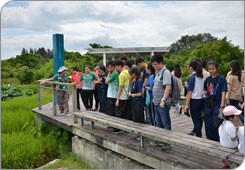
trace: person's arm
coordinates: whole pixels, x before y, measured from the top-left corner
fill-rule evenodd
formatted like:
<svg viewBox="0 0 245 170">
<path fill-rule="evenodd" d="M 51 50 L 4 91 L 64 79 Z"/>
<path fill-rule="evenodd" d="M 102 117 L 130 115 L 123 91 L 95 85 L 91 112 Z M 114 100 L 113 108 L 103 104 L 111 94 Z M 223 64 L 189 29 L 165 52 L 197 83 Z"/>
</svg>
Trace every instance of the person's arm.
<svg viewBox="0 0 245 170">
<path fill-rule="evenodd" d="M 171 86 L 172 85 L 169 84 L 165 85 L 165 88 L 163 97 L 160 104 L 160 107 L 164 108 L 165 104 L 165 102 L 167 98 L 168 97 L 170 92 Z"/>
<path fill-rule="evenodd" d="M 227 99 L 227 104 L 230 105 L 230 99 L 229 101 L 230 97 L 232 88 L 232 77 L 230 76 L 228 76 L 228 81 L 227 79 L 228 86 Z"/>
<path fill-rule="evenodd" d="M 83 87 L 83 75 L 81 75 L 79 79 L 79 82 L 82 89 Z"/>
<path fill-rule="evenodd" d="M 221 103 L 219 111 L 220 113 L 224 113 L 223 112 L 225 106 L 226 94 L 226 93 L 225 91 L 222 92 Z"/>
<path fill-rule="evenodd" d="M 122 92 L 123 86 L 119 86 L 118 92 L 117 95 L 116 105 L 118 108 L 119 104 L 119 99 L 120 97 Z"/>
<path fill-rule="evenodd" d="M 148 77 L 146 77 L 144 81 L 143 86 L 145 87 L 148 80 Z"/>
<path fill-rule="evenodd" d="M 184 110 L 184 112 L 187 112 L 187 109 L 189 105 L 190 101 L 193 91 L 188 91 L 187 93 L 185 105 Z"/>
<path fill-rule="evenodd" d="M 110 72 L 109 72 L 105 80 L 106 84 L 109 84 L 110 82 L 108 80 L 111 74 Z"/>
<path fill-rule="evenodd" d="M 151 87 L 145 86 L 145 87 L 147 90 L 152 91 Z"/>
<path fill-rule="evenodd" d="M 48 81 L 53 81 L 55 79 L 53 77 L 42 81 L 41 83 L 40 81 L 40 85 L 46 83 Z"/>
</svg>

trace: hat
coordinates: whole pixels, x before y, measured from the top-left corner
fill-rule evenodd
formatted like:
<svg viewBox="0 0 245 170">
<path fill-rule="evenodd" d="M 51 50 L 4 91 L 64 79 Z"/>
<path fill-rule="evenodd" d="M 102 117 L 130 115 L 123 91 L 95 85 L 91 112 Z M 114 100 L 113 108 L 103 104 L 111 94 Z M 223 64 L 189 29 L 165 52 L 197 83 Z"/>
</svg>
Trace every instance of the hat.
<svg viewBox="0 0 245 170">
<path fill-rule="evenodd" d="M 60 73 L 66 70 L 67 71 L 68 70 L 65 66 L 61 66 L 58 71 Z"/>
<path fill-rule="evenodd" d="M 236 107 L 230 105 L 226 107 L 225 107 L 223 111 L 224 116 L 239 115 L 243 112 L 242 111 L 237 109 Z"/>
</svg>

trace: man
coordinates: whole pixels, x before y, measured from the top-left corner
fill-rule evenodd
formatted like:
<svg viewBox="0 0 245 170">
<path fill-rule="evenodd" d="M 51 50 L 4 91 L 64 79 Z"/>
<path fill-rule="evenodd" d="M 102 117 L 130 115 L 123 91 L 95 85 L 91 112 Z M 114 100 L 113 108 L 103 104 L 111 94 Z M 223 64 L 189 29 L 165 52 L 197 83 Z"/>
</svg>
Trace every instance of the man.
<svg viewBox="0 0 245 170">
<path fill-rule="evenodd" d="M 139 57 L 136 59 L 136 65 L 140 68 L 138 69 L 143 69 L 142 82 L 143 80 L 143 86 L 144 88 L 148 80 L 148 76 L 149 76 L 146 71 L 147 64 L 145 62 L 143 58 Z"/>
<path fill-rule="evenodd" d="M 170 72 L 166 67 L 164 64 L 162 55 L 153 55 L 151 59 L 152 66 L 153 66 L 156 72 L 155 74 L 153 90 L 152 91 L 153 95 L 153 99 L 155 112 L 156 126 L 162 128 L 169 130 L 171 130 L 171 122 L 169 112 L 171 105 L 171 99 L 169 95 L 170 94 L 171 86 L 171 76 Z"/>
<path fill-rule="evenodd" d="M 118 72 L 116 71 L 114 61 L 111 61 L 106 64 L 108 72 L 109 72 L 106 78 L 106 84 L 108 84 L 107 95 L 107 111 L 108 115 L 113 116 L 115 116 L 115 105 L 117 97 L 117 95 L 119 84 L 118 76 L 119 76 Z"/>
<path fill-rule="evenodd" d="M 119 76 L 118 72 L 116 71 L 114 61 L 111 61 L 106 64 L 108 72 L 109 72 L 106 78 L 106 84 L 108 84 L 107 95 L 107 114 L 111 116 L 115 116 L 115 107 L 116 103 L 117 95 L 119 84 L 118 76 Z M 108 130 L 115 130 L 111 127 L 107 127 Z"/>
<path fill-rule="evenodd" d="M 128 93 L 129 89 L 129 85 L 130 79 L 128 70 L 124 69 L 124 65 L 122 61 L 120 60 L 116 60 L 115 62 L 115 66 L 116 70 L 120 73 L 119 76 L 119 87 L 117 95 L 116 106 L 116 117 L 124 118 L 130 120 L 132 120 L 131 112 L 130 111 L 129 98 Z"/>
</svg>

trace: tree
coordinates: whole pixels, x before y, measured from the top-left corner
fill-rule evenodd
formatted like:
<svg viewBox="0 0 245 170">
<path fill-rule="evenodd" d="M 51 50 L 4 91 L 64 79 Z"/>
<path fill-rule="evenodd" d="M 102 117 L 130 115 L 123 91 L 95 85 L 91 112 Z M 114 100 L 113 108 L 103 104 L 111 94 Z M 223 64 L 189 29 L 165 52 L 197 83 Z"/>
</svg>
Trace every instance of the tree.
<svg viewBox="0 0 245 170">
<path fill-rule="evenodd" d="M 24 48 L 23 48 L 21 52 L 21 55 L 29 52 Z"/>
<path fill-rule="evenodd" d="M 21 55 L 17 55 L 14 61 L 16 65 L 18 63 L 28 67 L 31 68 L 38 68 L 41 57 L 41 56 L 37 54 L 25 53 Z"/>
<path fill-rule="evenodd" d="M 33 82 L 34 80 L 34 70 L 29 69 L 29 67 L 25 66 L 22 67 L 22 69 L 21 67 L 17 73 L 16 77 L 19 81 L 21 84 L 29 84 Z"/>
<path fill-rule="evenodd" d="M 202 34 L 200 33 L 196 35 L 185 35 L 181 37 L 182 38 L 176 41 L 176 42 L 171 44 L 169 49 L 170 51 L 168 55 L 167 53 L 167 57 L 168 57 L 172 54 L 176 54 L 182 50 L 186 49 L 189 50 L 193 50 L 197 44 L 213 42 L 218 40 L 218 38 L 214 37 L 209 33 L 206 33 Z"/>
</svg>

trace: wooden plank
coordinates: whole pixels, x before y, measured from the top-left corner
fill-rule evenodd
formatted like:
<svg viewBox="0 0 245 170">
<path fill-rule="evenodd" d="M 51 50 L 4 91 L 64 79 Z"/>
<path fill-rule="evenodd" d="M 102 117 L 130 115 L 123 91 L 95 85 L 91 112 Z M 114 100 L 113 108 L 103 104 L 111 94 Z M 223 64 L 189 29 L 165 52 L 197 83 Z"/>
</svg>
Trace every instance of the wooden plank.
<svg viewBox="0 0 245 170">
<path fill-rule="evenodd" d="M 52 89 L 53 103 L 53 114 L 56 115 L 57 114 L 56 105 L 56 89 L 55 91 L 56 86 L 57 85 L 53 84 Z"/>
<path fill-rule="evenodd" d="M 73 110 L 72 116 L 73 114 L 73 122 L 76 123 L 78 122 L 78 119 L 77 118 L 73 113 L 77 111 L 77 91 L 76 86 L 74 83 L 72 86 L 72 110 L 73 108 L 72 112 Z"/>
<path fill-rule="evenodd" d="M 38 83 L 38 106 L 39 110 L 42 110 L 42 105 L 41 94 L 41 90 L 40 83 Z"/>
<path fill-rule="evenodd" d="M 52 81 L 48 81 L 44 83 L 59 85 L 74 85 L 76 83 L 70 83 L 56 82 Z M 44 80 L 38 80 L 38 82 L 42 82 Z"/>
<path fill-rule="evenodd" d="M 148 166 L 159 169 L 186 168 L 205 168 L 201 165 L 196 163 L 177 156 L 173 154 L 166 153 L 162 152 L 160 154 L 156 154 L 150 150 L 144 149 L 139 149 L 135 143 L 135 142 L 128 144 L 129 140 L 122 138 L 121 139 L 119 135 L 117 140 L 121 142 L 118 143 L 113 140 L 112 136 L 109 137 L 109 140 L 106 140 L 104 133 L 101 131 L 96 130 L 90 131 L 84 128 L 81 129 L 77 127 L 77 128 L 73 127 L 73 133 L 85 139 L 102 146 L 113 151 L 137 161 L 142 163 Z M 99 135 L 100 137 L 101 138 L 97 139 Z M 154 154 L 156 156 L 151 156 Z"/>
<path fill-rule="evenodd" d="M 166 131 L 166 135 L 168 133 L 168 136 L 164 136 L 163 134 L 156 134 L 152 135 L 152 131 L 151 133 L 149 133 L 146 128 L 145 130 L 133 128 L 128 126 L 122 125 L 118 125 L 118 123 L 113 122 L 100 118 L 94 118 L 95 115 L 91 115 L 87 114 L 87 115 L 82 116 L 86 119 L 90 118 L 88 119 L 98 122 L 103 122 L 103 123 L 113 127 L 121 129 L 129 132 L 134 133 L 145 136 L 145 137 L 152 138 L 158 140 L 160 139 L 161 141 L 166 142 L 172 144 L 178 145 L 190 148 L 191 149 L 193 149 L 197 151 L 204 152 L 211 155 L 218 156 L 224 159 L 230 154 L 221 150 L 217 150 L 216 148 L 212 148 L 211 145 L 205 143 L 200 146 L 201 142 L 200 144 L 198 141 L 193 141 L 191 140 L 187 142 L 185 139 L 177 137 L 178 136 L 173 136 L 169 130 L 168 132 L 164 129 L 160 129 L 163 131 L 164 130 Z M 160 130 L 159 128 L 156 130 Z M 239 161 L 240 163 L 240 160 L 236 160 Z M 87 113 L 82 113 L 85 114 Z M 234 158 L 233 161 L 235 160 Z"/>
</svg>

